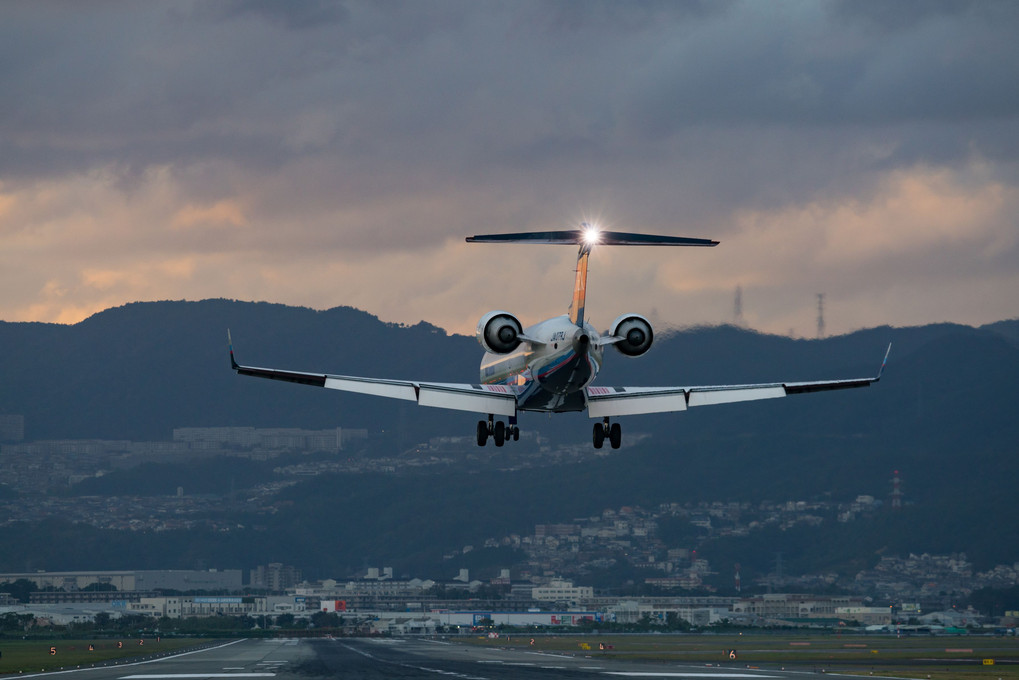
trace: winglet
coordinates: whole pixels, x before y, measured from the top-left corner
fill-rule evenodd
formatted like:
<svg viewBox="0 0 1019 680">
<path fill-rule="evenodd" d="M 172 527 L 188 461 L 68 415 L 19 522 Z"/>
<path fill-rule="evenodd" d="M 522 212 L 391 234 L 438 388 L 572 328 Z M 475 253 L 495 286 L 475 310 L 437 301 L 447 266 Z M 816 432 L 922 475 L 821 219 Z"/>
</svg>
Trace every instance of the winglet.
<svg viewBox="0 0 1019 680">
<path fill-rule="evenodd" d="M 239 366 L 235 360 L 234 355 L 232 344 L 232 339 L 229 327 L 227 330 L 228 336 L 228 343 L 231 366 L 234 371 L 238 370 Z"/>
<path fill-rule="evenodd" d="M 887 349 L 878 373 L 874 380 L 875 382 L 879 380 L 882 376 L 884 370 L 887 363 L 891 348 L 892 344 L 890 342 Z"/>
</svg>

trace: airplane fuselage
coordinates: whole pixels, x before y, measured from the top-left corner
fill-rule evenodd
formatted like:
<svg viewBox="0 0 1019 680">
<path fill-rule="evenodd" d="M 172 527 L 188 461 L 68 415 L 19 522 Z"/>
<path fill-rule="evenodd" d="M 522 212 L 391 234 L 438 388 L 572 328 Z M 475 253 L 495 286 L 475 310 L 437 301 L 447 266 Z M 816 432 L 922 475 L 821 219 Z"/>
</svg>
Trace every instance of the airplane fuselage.
<svg viewBox="0 0 1019 680">
<path fill-rule="evenodd" d="M 568 314 L 541 322 L 525 329 L 524 336 L 534 341 L 523 341 L 516 350 L 506 354 L 486 352 L 480 365 L 480 383 L 488 385 L 508 385 L 516 387 L 518 410 L 533 411 L 581 411 L 587 406 L 583 390 L 595 379 L 602 364 L 603 350 L 597 343 L 600 335 L 590 324 L 584 323 L 582 327 L 570 321 Z"/>
</svg>

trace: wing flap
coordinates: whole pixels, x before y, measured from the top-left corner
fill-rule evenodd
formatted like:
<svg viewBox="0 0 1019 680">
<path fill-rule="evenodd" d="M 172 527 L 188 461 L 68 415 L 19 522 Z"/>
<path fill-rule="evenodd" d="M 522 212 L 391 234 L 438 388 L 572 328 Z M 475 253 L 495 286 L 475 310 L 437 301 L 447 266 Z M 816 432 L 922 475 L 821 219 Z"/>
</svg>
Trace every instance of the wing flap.
<svg viewBox="0 0 1019 680">
<path fill-rule="evenodd" d="M 507 416 L 516 415 L 516 394 L 510 387 L 500 386 L 416 382 L 346 376 L 326 375 L 321 386 L 330 389 L 414 402 L 423 406 Z"/>
<path fill-rule="evenodd" d="M 328 375 L 325 381 L 324 388 L 390 398 L 412 401 L 418 401 L 417 389 L 413 382 L 363 378 L 348 376 L 336 376 Z"/>
<path fill-rule="evenodd" d="M 589 416 L 595 418 L 668 412 L 685 411 L 687 407 L 686 392 L 681 388 L 615 388 L 589 387 L 587 391 Z"/>
<path fill-rule="evenodd" d="M 691 407 L 750 401 L 773 398 L 784 397 L 787 393 L 782 384 L 773 385 L 753 385 L 691 388 L 688 392 L 688 406 Z"/>
<path fill-rule="evenodd" d="M 508 387 L 501 386 L 419 383 L 418 405 L 498 415 L 511 416 L 516 414 L 516 395 Z"/>
</svg>

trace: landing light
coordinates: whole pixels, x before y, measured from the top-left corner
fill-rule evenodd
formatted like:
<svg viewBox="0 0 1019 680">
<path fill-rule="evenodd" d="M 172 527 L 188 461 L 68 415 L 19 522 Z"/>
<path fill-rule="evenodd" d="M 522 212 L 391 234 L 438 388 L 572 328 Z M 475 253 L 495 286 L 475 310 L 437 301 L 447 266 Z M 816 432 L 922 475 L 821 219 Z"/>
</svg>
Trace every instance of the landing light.
<svg viewBox="0 0 1019 680">
<path fill-rule="evenodd" d="M 585 244 L 592 245 L 598 243 L 600 237 L 600 233 L 598 229 L 590 225 L 585 225 L 583 237 Z"/>
</svg>

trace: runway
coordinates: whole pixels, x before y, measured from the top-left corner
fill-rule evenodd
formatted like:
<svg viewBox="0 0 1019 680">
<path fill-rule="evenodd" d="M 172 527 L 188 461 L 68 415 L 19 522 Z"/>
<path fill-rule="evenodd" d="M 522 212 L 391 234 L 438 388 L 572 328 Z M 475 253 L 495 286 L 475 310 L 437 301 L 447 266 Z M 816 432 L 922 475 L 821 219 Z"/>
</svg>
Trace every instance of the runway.
<svg viewBox="0 0 1019 680">
<path fill-rule="evenodd" d="M 547 680 L 567 678 L 602 680 L 629 678 L 786 679 L 813 676 L 811 672 L 667 663 L 594 659 L 585 656 L 479 647 L 444 641 L 406 638 L 319 638 L 315 639 L 237 640 L 203 649 L 151 660 L 105 667 L 19 675 L 18 679 L 51 677 L 57 680 L 244 680 L 250 679 L 308 680 L 341 678 L 345 680 L 433 679 L 437 676 L 467 680 Z M 838 675 L 844 678 L 865 676 Z"/>
</svg>

